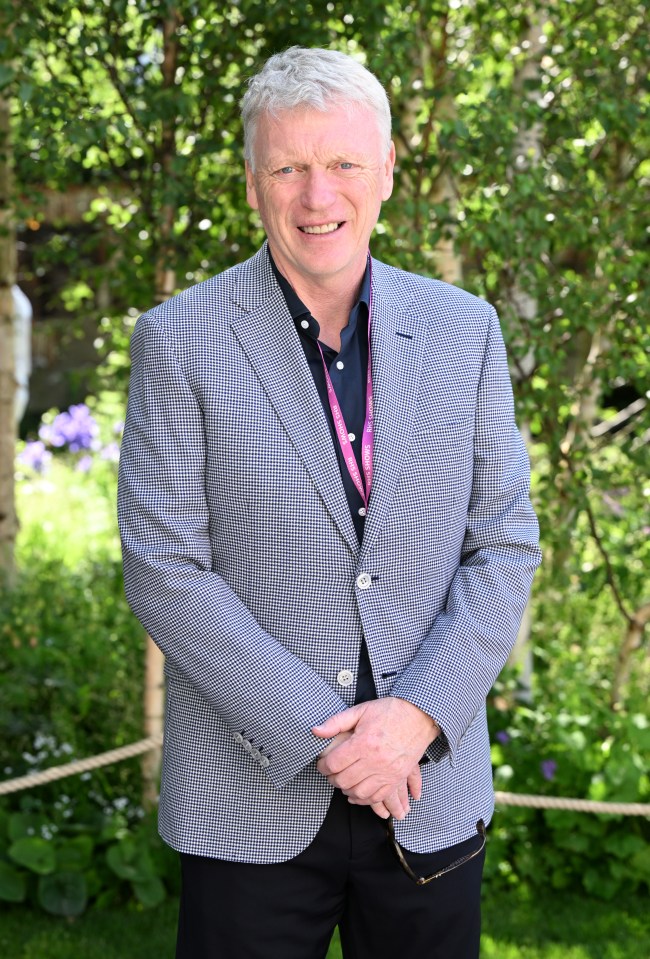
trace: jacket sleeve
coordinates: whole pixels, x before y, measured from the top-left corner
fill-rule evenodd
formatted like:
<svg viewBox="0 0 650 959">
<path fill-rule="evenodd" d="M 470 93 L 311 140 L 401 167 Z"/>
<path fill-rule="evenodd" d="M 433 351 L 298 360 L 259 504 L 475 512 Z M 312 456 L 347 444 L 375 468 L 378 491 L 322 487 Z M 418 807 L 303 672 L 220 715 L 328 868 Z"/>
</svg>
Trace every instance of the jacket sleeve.
<svg viewBox="0 0 650 959">
<path fill-rule="evenodd" d="M 204 489 L 205 440 L 202 410 L 167 336 L 153 313 L 140 317 L 132 341 L 132 368 L 127 415 L 120 462 L 118 513 L 123 552 L 126 594 L 130 607 L 168 659 L 191 682 L 240 742 L 242 730 L 261 753 L 266 773 L 274 785 L 281 788 L 320 753 L 326 744 L 312 735 L 310 728 L 345 708 L 345 703 L 315 671 L 262 629 L 235 593 L 213 569 L 208 512 Z"/>
<path fill-rule="evenodd" d="M 408 700 L 433 717 L 441 729 L 452 765 L 462 738 L 480 708 L 514 645 L 534 573 L 542 558 L 538 545 L 538 524 L 529 499 L 529 458 L 514 419 L 513 397 L 503 341 L 496 314 L 492 308 L 476 401 L 475 416 L 473 479 L 460 562 L 449 589 L 446 605 L 416 655 L 391 688 L 391 695 Z M 441 758 L 440 748 L 431 749 L 429 758 Z"/>
</svg>

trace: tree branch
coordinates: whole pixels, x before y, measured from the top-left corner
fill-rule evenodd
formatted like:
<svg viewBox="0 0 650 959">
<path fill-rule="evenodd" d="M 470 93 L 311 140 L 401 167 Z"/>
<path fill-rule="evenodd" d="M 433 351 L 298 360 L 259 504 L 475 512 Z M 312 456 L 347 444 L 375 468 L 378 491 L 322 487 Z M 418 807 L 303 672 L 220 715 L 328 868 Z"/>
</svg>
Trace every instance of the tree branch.
<svg viewBox="0 0 650 959">
<path fill-rule="evenodd" d="M 614 571 L 606 549 L 597 528 L 596 520 L 587 493 L 583 503 L 592 536 L 603 561 L 607 580 L 619 611 L 630 627 L 634 622 L 634 614 L 628 612 L 616 582 Z M 565 454 L 565 460 L 570 474 L 575 480 L 575 469 L 570 457 Z"/>
</svg>

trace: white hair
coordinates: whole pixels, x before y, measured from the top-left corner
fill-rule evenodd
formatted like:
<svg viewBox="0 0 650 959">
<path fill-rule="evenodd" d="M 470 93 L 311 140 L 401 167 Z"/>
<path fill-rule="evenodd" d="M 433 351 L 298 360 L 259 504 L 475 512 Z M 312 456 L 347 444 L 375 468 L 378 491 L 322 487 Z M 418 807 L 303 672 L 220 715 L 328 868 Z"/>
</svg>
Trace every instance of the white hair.
<svg viewBox="0 0 650 959">
<path fill-rule="evenodd" d="M 333 50 L 294 46 L 281 53 L 271 56 L 260 71 L 248 81 L 248 88 L 240 103 L 244 130 L 244 157 L 254 169 L 253 150 L 258 119 L 264 114 L 276 116 L 283 111 L 307 106 L 325 112 L 333 105 L 343 104 L 348 106 L 359 105 L 367 107 L 374 111 L 387 153 L 391 142 L 391 116 L 387 94 L 377 78 L 360 63 L 346 54 Z"/>
</svg>

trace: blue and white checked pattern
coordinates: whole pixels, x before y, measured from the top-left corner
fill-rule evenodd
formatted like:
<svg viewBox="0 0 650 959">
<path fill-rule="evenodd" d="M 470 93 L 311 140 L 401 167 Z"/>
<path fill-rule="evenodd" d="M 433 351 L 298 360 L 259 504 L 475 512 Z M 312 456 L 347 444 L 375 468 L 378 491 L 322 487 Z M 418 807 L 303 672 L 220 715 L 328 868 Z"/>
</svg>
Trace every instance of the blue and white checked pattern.
<svg viewBox="0 0 650 959">
<path fill-rule="evenodd" d="M 357 670 L 361 640 L 365 634 L 379 697 L 390 693 L 412 701 L 436 719 L 447 737 L 434 743 L 423 771 L 424 795 L 396 831 L 407 849 L 428 853 L 473 836 L 478 818 L 489 821 L 494 806 L 484 699 L 510 652 L 539 558 L 537 525 L 528 497 L 528 458 L 514 422 L 512 396 L 498 320 L 491 306 L 461 290 L 373 262 L 372 358 L 376 425 L 373 490 L 361 549 L 355 534 L 327 421 L 291 317 L 263 247 L 256 256 L 158 306 L 139 319 L 132 342 L 133 369 L 120 467 L 119 508 L 127 595 L 134 612 L 165 653 L 168 692 L 160 812 L 161 835 L 179 851 L 251 862 L 285 861 L 307 846 L 321 826 L 333 790 L 314 768 L 323 744 L 309 728 L 354 702 L 355 684 L 339 686 L 337 673 Z M 370 576 L 369 588 L 356 584 L 361 573 Z"/>
</svg>

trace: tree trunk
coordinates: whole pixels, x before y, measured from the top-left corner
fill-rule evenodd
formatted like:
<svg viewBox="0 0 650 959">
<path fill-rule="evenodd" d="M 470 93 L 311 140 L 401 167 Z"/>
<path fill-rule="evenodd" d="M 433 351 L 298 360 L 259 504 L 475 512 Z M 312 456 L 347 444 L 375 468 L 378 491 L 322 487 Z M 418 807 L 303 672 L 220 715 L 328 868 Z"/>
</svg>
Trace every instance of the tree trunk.
<svg viewBox="0 0 650 959">
<path fill-rule="evenodd" d="M 632 663 L 633 654 L 642 647 L 645 631 L 650 620 L 650 603 L 646 603 L 633 614 L 628 624 L 624 639 L 619 650 L 614 677 L 612 685 L 611 704 L 613 709 L 620 708 L 621 704 L 623 688 L 629 679 Z"/>
<path fill-rule="evenodd" d="M 533 659 L 530 637 L 532 623 L 531 600 L 528 600 L 516 642 L 508 662 L 519 670 L 520 698 L 527 702 L 532 701 Z M 526 83 L 539 75 L 541 68 L 540 61 L 545 42 L 541 22 L 541 14 L 539 19 L 530 23 L 522 47 L 529 52 L 514 81 L 514 88 L 522 97 L 537 98 L 536 90 L 527 91 Z M 542 149 L 541 144 L 542 124 L 536 123 L 528 127 L 522 126 L 518 131 L 515 141 L 511 174 L 512 178 L 540 162 Z M 537 299 L 522 287 L 515 276 L 510 293 L 510 301 L 523 327 L 535 320 L 538 312 Z M 527 375 L 534 365 L 534 357 L 529 349 L 513 371 L 513 380 Z M 521 423 L 521 433 L 529 448 L 531 439 L 529 423 Z"/>
<path fill-rule="evenodd" d="M 0 579 L 11 586 L 14 576 L 14 551 L 17 528 L 14 493 L 15 426 L 14 406 L 15 398 L 14 348 L 14 312 L 12 287 L 15 282 L 16 260 L 15 232 L 12 207 L 13 185 L 10 128 L 10 105 L 8 99 L 0 95 Z"/>
<path fill-rule="evenodd" d="M 400 110 L 400 136 L 396 141 L 397 161 L 416 160 L 412 176 L 402 178 L 400 193 L 407 202 L 415 199 L 416 213 L 411 227 L 414 238 L 422 238 L 429 228 L 428 218 L 423 221 L 421 211 L 436 206 L 445 208 L 447 225 L 444 233 L 430 250 L 424 242 L 419 243 L 421 252 L 432 264 L 432 270 L 439 279 L 452 284 L 461 284 L 463 277 L 463 258 L 456 245 L 458 201 L 458 188 L 452 169 L 451 159 L 443 154 L 437 142 L 440 125 L 457 118 L 457 106 L 452 93 L 443 93 L 425 104 L 422 94 L 412 93 L 403 103 Z M 448 15 L 438 17 L 434 15 L 431 20 L 422 19 L 418 24 L 415 40 L 419 53 L 413 73 L 407 84 L 410 89 L 431 88 L 442 91 L 450 87 L 450 72 L 446 62 L 448 36 L 447 31 Z M 432 179 L 430 165 L 425 158 L 437 155 L 439 169 Z M 423 124 L 421 116 L 428 111 L 427 119 Z"/>
</svg>

